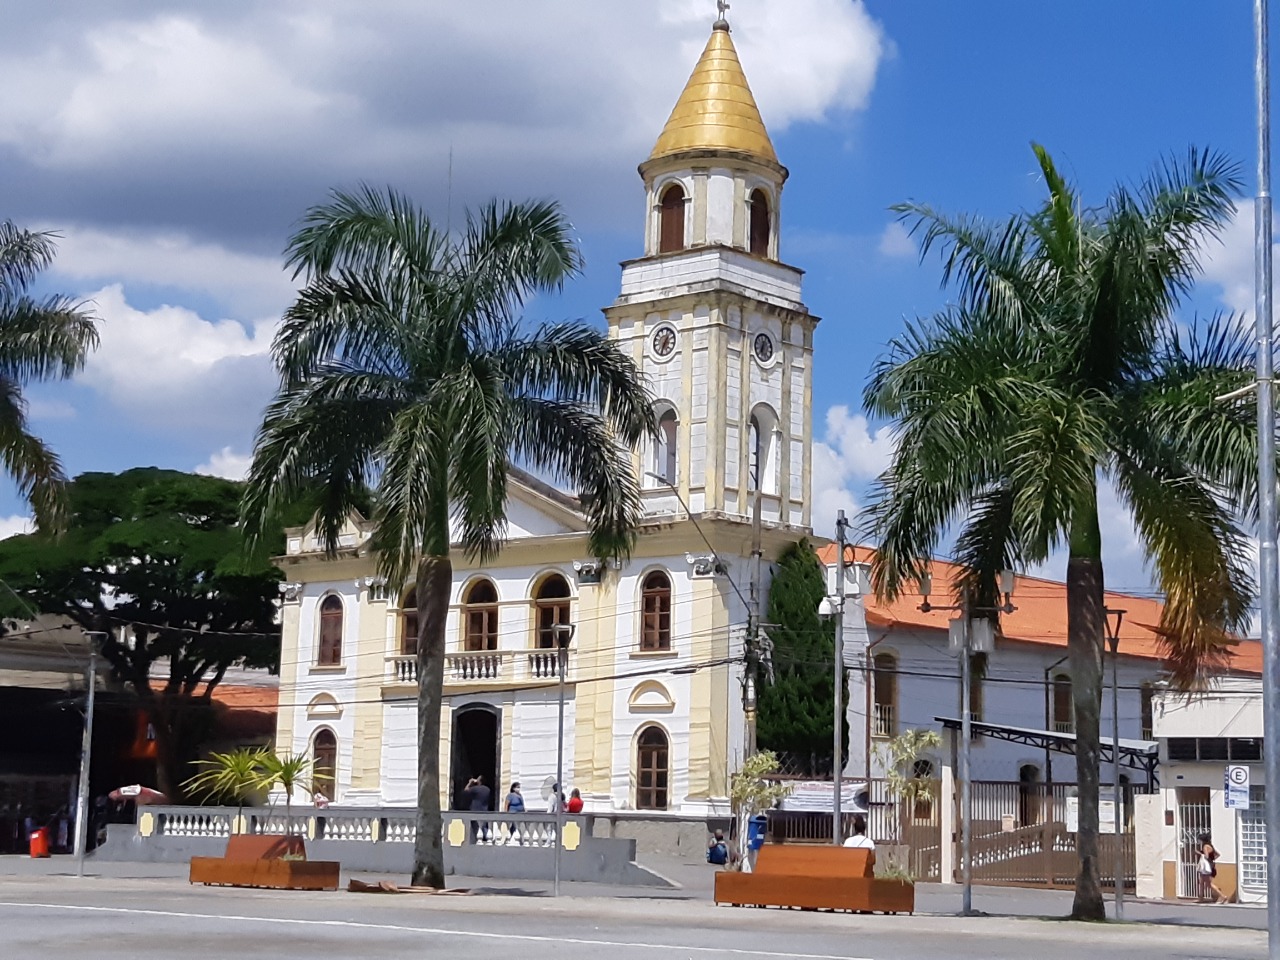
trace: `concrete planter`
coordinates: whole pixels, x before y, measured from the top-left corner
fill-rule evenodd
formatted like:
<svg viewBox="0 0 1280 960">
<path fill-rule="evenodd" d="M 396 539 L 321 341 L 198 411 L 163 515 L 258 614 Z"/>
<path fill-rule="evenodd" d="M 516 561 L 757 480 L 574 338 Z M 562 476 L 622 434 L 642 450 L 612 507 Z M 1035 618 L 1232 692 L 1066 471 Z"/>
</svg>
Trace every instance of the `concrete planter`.
<svg viewBox="0 0 1280 960">
<path fill-rule="evenodd" d="M 314 890 L 336 890 L 339 884 L 340 866 L 339 862 L 306 860 L 305 840 L 298 836 L 272 835 L 236 835 L 229 838 L 225 857 L 193 857 L 190 862 L 189 882 L 216 885 L 279 889 Z"/>
</svg>

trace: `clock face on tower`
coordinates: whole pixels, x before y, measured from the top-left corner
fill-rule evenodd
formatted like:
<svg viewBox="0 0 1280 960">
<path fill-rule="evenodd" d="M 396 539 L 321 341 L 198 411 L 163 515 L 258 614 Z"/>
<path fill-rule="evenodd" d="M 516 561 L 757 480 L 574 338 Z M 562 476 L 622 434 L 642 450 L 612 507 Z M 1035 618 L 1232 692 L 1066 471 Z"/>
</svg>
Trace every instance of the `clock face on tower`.
<svg viewBox="0 0 1280 960">
<path fill-rule="evenodd" d="M 662 326 L 654 332 L 652 339 L 652 345 L 654 352 L 659 358 L 666 359 L 673 354 L 676 344 L 676 332 L 671 326 Z"/>
<path fill-rule="evenodd" d="M 769 362 L 772 358 L 774 354 L 774 346 L 770 336 L 766 333 L 759 333 L 754 340 L 754 353 L 758 361 L 763 364 Z"/>
</svg>

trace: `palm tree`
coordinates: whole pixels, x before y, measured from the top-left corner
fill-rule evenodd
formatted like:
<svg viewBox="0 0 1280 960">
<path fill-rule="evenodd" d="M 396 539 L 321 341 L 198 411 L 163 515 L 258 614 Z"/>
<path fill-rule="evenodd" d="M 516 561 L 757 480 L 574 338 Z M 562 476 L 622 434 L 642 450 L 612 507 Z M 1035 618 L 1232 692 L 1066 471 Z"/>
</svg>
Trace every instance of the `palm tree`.
<svg viewBox="0 0 1280 960">
<path fill-rule="evenodd" d="M 522 332 L 516 314 L 531 294 L 556 290 L 581 267 L 569 225 L 555 203 L 490 204 L 471 215 L 457 236 L 442 230 L 401 194 L 363 189 L 355 193 L 335 192 L 328 203 L 310 210 L 287 248 L 288 261 L 308 282 L 283 320 L 273 350 L 283 381 L 259 432 L 244 506 L 250 534 L 262 532 L 266 518 L 304 490 L 320 488 L 317 530 L 333 550 L 341 527 L 364 491 L 372 489 L 374 533 L 370 543 L 390 584 L 415 583 L 419 611 L 418 668 L 419 809 L 413 883 L 438 887 L 444 884 L 439 798 L 439 739 L 445 629 L 452 577 L 451 547 L 482 561 L 494 557 L 505 536 L 508 484 L 514 464 L 522 464 L 581 491 L 593 553 L 605 559 L 629 552 L 642 505 L 628 450 L 655 431 L 651 401 L 635 366 L 602 333 L 583 324 L 554 324 Z"/>
<path fill-rule="evenodd" d="M 36 299 L 29 291 L 38 274 L 54 261 L 56 234 L 23 230 L 9 221 L 0 221 L 0 461 L 32 508 L 38 528 L 59 533 L 66 523 L 65 489 L 67 481 L 59 458 L 44 442 L 29 431 L 23 388 L 29 382 L 68 378 L 80 370 L 98 342 L 95 317 L 83 306 L 57 294 Z"/>
<path fill-rule="evenodd" d="M 1041 208 L 993 224 L 974 217 L 947 217 L 916 203 L 895 208 L 923 239 L 923 250 L 942 249 L 944 284 L 954 281 L 958 301 L 928 321 L 911 323 L 875 368 L 864 395 L 867 410 L 896 421 L 899 444 L 893 462 L 878 482 L 863 523 L 879 548 L 873 565 L 876 590 L 890 599 L 908 590 L 944 537 L 956 530 L 956 556 L 964 571 L 959 591 L 978 609 L 995 607 L 998 570 L 1044 562 L 1065 545 L 1068 640 L 1076 716 L 1080 865 L 1073 916 L 1091 919 L 1104 917 L 1098 869 L 1099 722 L 1105 616 L 1098 485 L 1110 481 L 1130 513 L 1166 602 L 1160 627 L 1172 680 L 1186 689 L 1228 657 L 1229 632 L 1244 628 L 1253 587 L 1242 521 L 1257 513 L 1255 412 L 1251 400 L 1214 401 L 1252 379 L 1253 348 L 1237 319 L 1222 316 L 1186 329 L 1173 316 L 1197 276 L 1199 250 L 1229 222 L 1239 185 L 1236 169 L 1219 155 L 1200 151 L 1156 167 L 1135 189 L 1118 185 L 1100 208 L 1085 208 L 1042 148 L 1035 147 L 1049 194 Z"/>
</svg>

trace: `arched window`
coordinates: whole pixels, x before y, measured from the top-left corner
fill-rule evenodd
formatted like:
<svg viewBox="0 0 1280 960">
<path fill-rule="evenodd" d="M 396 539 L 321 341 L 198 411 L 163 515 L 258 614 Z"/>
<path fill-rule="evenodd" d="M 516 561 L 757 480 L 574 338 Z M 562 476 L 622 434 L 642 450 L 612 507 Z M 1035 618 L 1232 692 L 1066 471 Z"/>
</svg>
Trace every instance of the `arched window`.
<svg viewBox="0 0 1280 960">
<path fill-rule="evenodd" d="M 341 599 L 334 595 L 329 595 L 320 604 L 320 623 L 317 661 L 319 665 L 336 665 L 341 664 L 343 624 L 343 607 Z"/>
<path fill-rule="evenodd" d="M 762 257 L 768 257 L 771 228 L 771 220 L 768 197 L 762 189 L 757 189 L 752 192 L 750 200 L 750 224 L 749 249 L 752 254 Z"/>
<path fill-rule="evenodd" d="M 1064 674 L 1060 674 L 1053 679 L 1053 730 L 1060 733 L 1074 733 L 1074 711 L 1071 678 Z"/>
<path fill-rule="evenodd" d="M 874 656 L 873 689 L 873 735 L 880 738 L 891 738 L 896 735 L 897 705 L 897 659 L 893 654 L 881 653 Z"/>
<path fill-rule="evenodd" d="M 406 593 L 401 603 L 400 621 L 400 646 L 401 654 L 405 656 L 411 656 L 416 654 L 417 650 L 419 631 L 416 595 L 416 588 L 410 588 Z"/>
<path fill-rule="evenodd" d="M 777 418 L 768 406 L 762 405 L 757 407 L 750 417 L 748 434 L 750 447 L 749 452 L 749 478 L 752 490 L 757 489 L 766 494 L 776 494 L 778 489 Z"/>
<path fill-rule="evenodd" d="M 664 810 L 668 808 L 669 788 L 669 743 L 666 733 L 659 727 L 649 726 L 640 733 L 637 743 L 637 783 L 636 808 L 640 810 Z"/>
<path fill-rule="evenodd" d="M 570 624 L 570 591 L 568 583 L 564 577 L 556 574 L 547 577 L 539 584 L 535 600 L 537 632 L 536 643 L 539 648 L 554 649 L 557 645 L 555 626 Z"/>
<path fill-rule="evenodd" d="M 1019 768 L 1019 826 L 1031 826 L 1042 822 L 1043 800 L 1044 792 L 1040 784 L 1040 772 L 1038 767 L 1032 764 L 1027 764 Z"/>
<path fill-rule="evenodd" d="M 653 472 L 670 484 L 675 485 L 677 481 L 678 449 L 678 422 L 675 410 L 668 407 L 659 417 L 657 442 L 654 449 Z"/>
<path fill-rule="evenodd" d="M 496 589 L 490 580 L 480 580 L 471 586 L 464 602 L 465 634 L 464 649 L 468 651 L 487 651 L 496 650 L 498 645 L 498 610 Z"/>
<path fill-rule="evenodd" d="M 676 252 L 685 249 L 685 192 L 679 184 L 672 184 L 662 194 L 660 204 L 660 224 L 659 253 Z"/>
<path fill-rule="evenodd" d="M 1153 739 L 1153 688 L 1151 684 L 1145 682 L 1140 685 L 1140 733 L 1141 739 L 1149 741 Z"/>
<path fill-rule="evenodd" d="M 645 577 L 642 587 L 642 626 L 640 647 L 641 651 L 669 651 L 671 647 L 671 610 L 672 602 L 670 581 L 666 574 L 656 571 Z"/>
<path fill-rule="evenodd" d="M 312 769 L 313 791 L 321 794 L 331 801 L 336 800 L 337 742 L 334 733 L 325 727 L 315 733 L 312 744 Z"/>
<path fill-rule="evenodd" d="M 913 817 L 916 821 L 932 822 L 934 809 L 934 792 L 937 788 L 935 767 L 932 761 L 925 759 L 919 759 L 913 762 L 912 778 L 915 782 L 915 796 L 912 813 Z"/>
</svg>

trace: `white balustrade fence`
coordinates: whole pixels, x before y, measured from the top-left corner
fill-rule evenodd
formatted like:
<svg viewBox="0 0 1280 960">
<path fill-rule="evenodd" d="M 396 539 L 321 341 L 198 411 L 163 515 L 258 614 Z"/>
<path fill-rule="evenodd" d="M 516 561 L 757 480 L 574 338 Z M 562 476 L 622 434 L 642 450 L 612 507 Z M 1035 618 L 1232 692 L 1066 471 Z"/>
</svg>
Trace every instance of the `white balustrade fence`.
<svg viewBox="0 0 1280 960">
<path fill-rule="evenodd" d="M 559 679 L 557 651 L 552 649 L 506 650 L 452 652 L 445 655 L 445 684 L 497 683 L 539 681 L 553 682 Z M 418 675 L 416 655 L 398 655 L 387 658 L 386 677 L 390 683 L 416 684 Z M 566 661 L 566 680 L 572 680 L 572 650 Z"/>
</svg>

